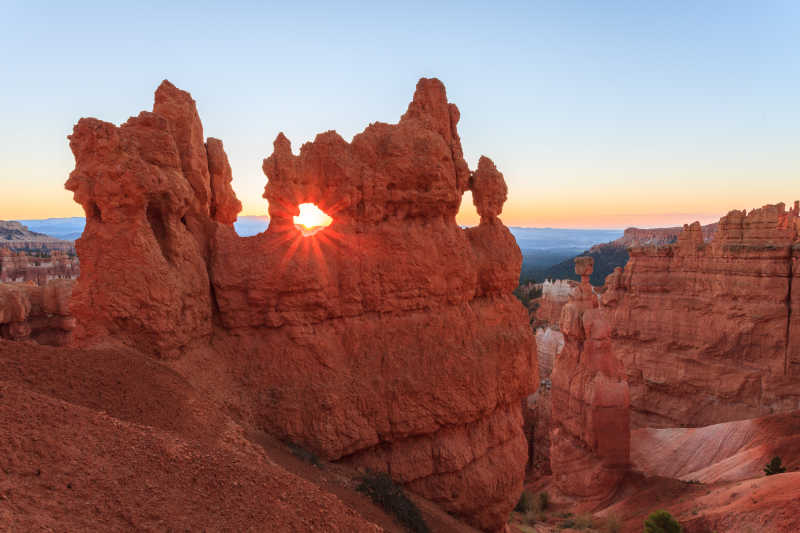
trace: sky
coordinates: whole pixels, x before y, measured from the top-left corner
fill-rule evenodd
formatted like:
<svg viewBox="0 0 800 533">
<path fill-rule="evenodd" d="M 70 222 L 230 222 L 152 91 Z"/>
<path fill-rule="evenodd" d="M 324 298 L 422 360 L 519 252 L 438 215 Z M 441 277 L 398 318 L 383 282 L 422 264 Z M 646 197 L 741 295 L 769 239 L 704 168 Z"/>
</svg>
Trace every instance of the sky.
<svg viewBox="0 0 800 533">
<path fill-rule="evenodd" d="M 347 141 L 373 121 L 396 122 L 408 106 L 418 77 L 439 77 L 461 112 L 459 131 L 468 164 L 474 169 L 481 154 L 491 157 L 505 176 L 510 193 L 501 218 L 510 226 L 587 228 L 651 227 L 713 221 L 728 211 L 800 199 L 800 1 L 469 2 L 163 2 L 0 2 L 0 220 L 83 215 L 63 185 L 75 164 L 66 138 L 79 117 L 92 116 L 118 124 L 152 106 L 154 89 L 165 78 L 194 95 L 207 136 L 222 138 L 233 169 L 234 187 L 246 215 L 266 214 L 261 160 L 271 154 L 274 137 L 283 130 L 296 150 L 318 133 L 335 128 Z M 458 222 L 473 225 L 476 216 L 470 199 L 465 197 Z"/>
</svg>

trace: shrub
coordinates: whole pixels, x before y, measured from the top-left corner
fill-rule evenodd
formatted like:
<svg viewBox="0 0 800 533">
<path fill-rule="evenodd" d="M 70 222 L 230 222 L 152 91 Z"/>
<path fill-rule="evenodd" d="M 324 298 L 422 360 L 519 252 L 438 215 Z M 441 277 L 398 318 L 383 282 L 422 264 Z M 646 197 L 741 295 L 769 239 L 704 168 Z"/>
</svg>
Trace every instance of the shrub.
<svg viewBox="0 0 800 533">
<path fill-rule="evenodd" d="M 314 453 L 293 442 L 288 442 L 287 446 L 292 454 L 297 457 L 306 462 L 310 463 L 318 468 L 322 467 L 319 457 Z"/>
<path fill-rule="evenodd" d="M 787 469 L 781 465 L 782 461 L 780 457 L 776 456 L 765 466 L 764 471 L 766 476 L 777 474 L 784 473 Z"/>
<path fill-rule="evenodd" d="M 547 492 L 543 491 L 537 494 L 537 499 L 536 503 L 538 511 L 544 511 L 548 509 L 549 505 L 549 497 Z"/>
<path fill-rule="evenodd" d="M 524 490 L 521 495 L 514 509 L 517 512 L 522 513 L 526 513 L 533 509 L 533 501 L 531 496 L 529 492 Z"/>
<path fill-rule="evenodd" d="M 405 494 L 402 489 L 385 473 L 367 472 L 369 473 L 361 478 L 357 490 L 367 495 L 376 504 L 395 516 L 400 523 L 414 533 L 431 533 L 419 510 L 416 506 Z"/>
<path fill-rule="evenodd" d="M 682 528 L 678 522 L 667 511 L 657 510 L 650 514 L 644 522 L 644 533 L 682 533 Z"/>
</svg>

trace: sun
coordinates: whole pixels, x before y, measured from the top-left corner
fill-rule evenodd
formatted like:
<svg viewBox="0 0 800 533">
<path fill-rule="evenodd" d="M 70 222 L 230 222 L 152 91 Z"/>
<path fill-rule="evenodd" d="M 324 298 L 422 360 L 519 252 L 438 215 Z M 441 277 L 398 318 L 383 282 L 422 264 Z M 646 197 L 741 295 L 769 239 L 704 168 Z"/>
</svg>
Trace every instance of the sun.
<svg viewBox="0 0 800 533">
<path fill-rule="evenodd" d="M 331 224 L 332 218 L 325 213 L 312 203 L 304 203 L 299 205 L 300 214 L 293 218 L 294 224 L 302 231 L 304 235 L 311 235 Z"/>
</svg>

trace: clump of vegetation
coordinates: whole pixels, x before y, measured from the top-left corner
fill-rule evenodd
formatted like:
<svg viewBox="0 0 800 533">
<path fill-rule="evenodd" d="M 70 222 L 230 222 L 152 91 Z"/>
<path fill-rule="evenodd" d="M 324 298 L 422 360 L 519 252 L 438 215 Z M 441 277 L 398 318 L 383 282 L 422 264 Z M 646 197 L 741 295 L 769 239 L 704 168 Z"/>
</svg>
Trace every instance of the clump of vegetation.
<svg viewBox="0 0 800 533">
<path fill-rule="evenodd" d="M 521 282 L 513 292 L 513 293 L 522 303 L 528 309 L 531 301 L 542 296 L 542 288 L 534 286 L 529 288 L 528 283 L 537 283 L 534 281 Z"/>
<path fill-rule="evenodd" d="M 543 491 L 539 493 L 538 492 L 537 497 L 536 504 L 539 511 L 544 511 L 548 509 L 549 505 L 549 497 L 547 492 Z"/>
<path fill-rule="evenodd" d="M 529 492 L 524 490 L 521 495 L 514 509 L 514 511 L 521 513 L 526 513 L 533 508 L 533 500 Z"/>
<path fill-rule="evenodd" d="M 292 454 L 306 462 L 310 463 L 318 468 L 322 467 L 319 457 L 313 452 L 308 450 L 297 444 L 292 442 L 288 442 L 287 446 Z"/>
<path fill-rule="evenodd" d="M 776 456 L 765 466 L 764 471 L 766 476 L 783 473 L 786 471 L 786 468 L 782 466 L 782 461 L 780 457 Z"/>
<path fill-rule="evenodd" d="M 549 498 L 547 492 L 542 492 L 538 493 L 534 496 L 527 491 L 523 491 L 517 504 L 513 510 L 524 515 L 524 521 L 528 524 L 533 524 L 545 518 L 545 512 L 549 506 Z"/>
<path fill-rule="evenodd" d="M 365 476 L 361 477 L 357 490 L 367 495 L 376 504 L 395 516 L 400 523 L 414 533 L 431 533 L 419 510 L 416 506 L 405 494 L 401 487 L 396 484 L 387 474 L 383 473 L 368 472 Z"/>
<path fill-rule="evenodd" d="M 682 528 L 679 523 L 675 520 L 669 512 L 662 510 L 657 510 L 650 514 L 644 522 L 644 533 L 682 533 Z"/>
</svg>

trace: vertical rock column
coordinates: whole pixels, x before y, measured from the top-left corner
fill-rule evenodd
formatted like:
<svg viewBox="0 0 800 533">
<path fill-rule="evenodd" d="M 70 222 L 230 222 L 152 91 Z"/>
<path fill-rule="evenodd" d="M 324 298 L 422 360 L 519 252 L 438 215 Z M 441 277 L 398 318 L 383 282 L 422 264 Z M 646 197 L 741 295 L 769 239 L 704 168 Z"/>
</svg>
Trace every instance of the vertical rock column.
<svg viewBox="0 0 800 533">
<path fill-rule="evenodd" d="M 550 460 L 555 484 L 567 495 L 586 500 L 601 501 L 611 497 L 628 469 L 630 440 L 629 391 L 621 365 L 613 353 L 610 338 L 610 326 L 588 280 L 593 270 L 593 258 L 580 256 L 576 261 L 575 271 L 582 279 L 562 311 L 560 325 L 565 338 L 565 347 L 556 359 L 552 374 L 552 422 Z"/>
</svg>

